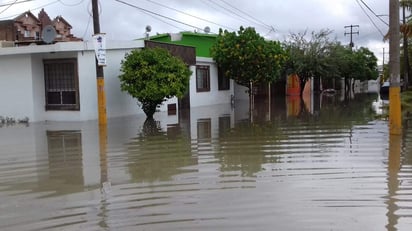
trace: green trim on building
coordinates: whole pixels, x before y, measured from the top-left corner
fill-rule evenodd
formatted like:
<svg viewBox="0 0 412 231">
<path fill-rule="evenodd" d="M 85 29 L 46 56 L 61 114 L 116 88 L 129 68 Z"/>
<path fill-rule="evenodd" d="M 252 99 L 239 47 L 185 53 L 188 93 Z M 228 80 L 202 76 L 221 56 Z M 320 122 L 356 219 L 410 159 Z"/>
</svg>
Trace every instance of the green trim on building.
<svg viewBox="0 0 412 231">
<path fill-rule="evenodd" d="M 211 57 L 210 50 L 210 49 L 215 42 L 216 40 L 217 34 L 208 34 L 188 32 L 180 32 L 181 36 L 182 36 L 181 40 L 177 41 L 171 41 L 171 36 L 168 34 L 162 34 L 154 36 L 151 36 L 149 39 L 153 41 L 168 43 L 179 45 L 191 46 L 196 48 L 196 56 L 201 57 Z"/>
</svg>

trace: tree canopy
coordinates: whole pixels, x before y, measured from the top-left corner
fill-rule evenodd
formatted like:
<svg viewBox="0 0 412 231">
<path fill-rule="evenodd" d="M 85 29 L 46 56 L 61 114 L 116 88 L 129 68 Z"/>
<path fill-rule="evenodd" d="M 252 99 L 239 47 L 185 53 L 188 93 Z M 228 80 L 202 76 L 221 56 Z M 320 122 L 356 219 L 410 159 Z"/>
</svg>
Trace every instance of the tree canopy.
<svg viewBox="0 0 412 231">
<path fill-rule="evenodd" d="M 224 76 L 233 79 L 237 84 L 250 88 L 250 83 L 263 82 L 272 82 L 280 77 L 281 68 L 286 58 L 284 50 L 282 48 L 280 43 L 276 41 L 267 41 L 255 31 L 255 29 L 251 27 L 246 28 L 240 27 L 238 33 L 220 29 L 215 44 L 212 46 L 211 51 L 212 56 L 219 66 L 224 72 Z"/>
<path fill-rule="evenodd" d="M 286 74 L 294 73 L 298 75 L 300 79 L 302 90 L 307 80 L 312 77 L 319 77 L 324 79 L 339 78 L 364 80 L 375 79 L 378 77 L 377 64 L 377 58 L 369 49 L 362 47 L 358 49 L 354 50 L 342 45 L 338 41 L 328 38 L 332 31 L 326 29 L 318 32 L 312 32 L 310 37 L 305 33 L 291 34 L 290 40 L 283 42 L 288 55 L 288 59 L 284 67 Z"/>
<path fill-rule="evenodd" d="M 147 48 L 140 50 L 134 50 L 127 54 L 125 56 L 121 63 L 121 70 L 122 74 L 119 76 L 122 91 L 126 91 L 133 97 L 137 99 L 141 105 L 143 110 L 148 118 L 152 118 L 157 108 L 164 101 L 175 96 L 179 98 L 184 96 L 188 89 L 189 85 L 189 80 L 192 73 L 183 61 L 179 58 L 173 56 L 166 50 L 162 48 Z"/>
<path fill-rule="evenodd" d="M 333 43 L 328 36 L 333 32 L 327 29 L 317 32 L 312 32 L 309 40 L 306 34 L 308 32 L 293 34 L 291 34 L 289 40 L 284 42 L 288 57 L 286 64 L 284 67 L 287 74 L 295 73 L 299 76 L 302 90 L 307 80 L 312 77 L 323 77 L 328 76 L 330 69 L 330 63 L 328 63 L 328 58 L 330 54 L 330 47 Z"/>
</svg>

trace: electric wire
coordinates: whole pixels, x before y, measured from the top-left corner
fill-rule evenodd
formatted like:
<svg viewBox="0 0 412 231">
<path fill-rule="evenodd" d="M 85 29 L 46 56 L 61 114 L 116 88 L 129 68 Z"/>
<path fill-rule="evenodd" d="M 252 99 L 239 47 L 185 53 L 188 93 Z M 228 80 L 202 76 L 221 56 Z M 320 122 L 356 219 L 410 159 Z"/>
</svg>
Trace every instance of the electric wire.
<svg viewBox="0 0 412 231">
<path fill-rule="evenodd" d="M 149 2 L 163 7 L 177 12 L 194 18 L 207 22 L 220 27 L 229 29 L 234 30 L 234 29 L 224 25 L 220 24 L 214 22 L 197 16 L 190 14 L 187 13 L 172 7 L 156 2 L 155 2 L 151 0 L 145 0 Z"/>
<path fill-rule="evenodd" d="M 84 39 L 86 35 L 89 28 L 92 17 L 92 16 L 89 15 L 88 20 L 86 27 L 86 28 L 83 34 L 82 39 Z"/>
<path fill-rule="evenodd" d="M 4 9 L 1 11 L 0 10 L 0 15 L 14 5 L 15 5 L 18 0 L 16 0 L 13 2 Z"/>
<path fill-rule="evenodd" d="M 230 7 L 234 9 L 247 16 L 251 19 L 255 21 L 255 23 L 260 24 L 266 27 L 271 30 L 273 30 L 275 29 L 271 26 L 256 18 L 246 12 L 231 4 L 224 0 L 220 0 L 224 3 Z"/>
<path fill-rule="evenodd" d="M 228 12 L 236 16 L 245 22 L 257 25 L 268 30 L 268 31 L 267 35 L 276 30 L 273 27 L 261 22 L 261 21 L 251 16 L 245 12 L 223 0 L 220 2 L 222 2 L 229 6 L 229 8 L 223 5 L 218 3 L 218 1 L 211 0 L 207 0 L 210 2 L 216 5 L 221 9 L 223 9 Z M 244 14 L 250 18 L 254 19 L 252 20 L 251 20 L 247 18 L 236 12 L 234 10 L 240 11 L 239 12 L 243 14 Z M 230 7 L 234 9 L 233 11 Z"/>
<path fill-rule="evenodd" d="M 189 27 L 194 28 L 200 31 L 203 31 L 204 29 L 193 25 L 187 24 L 189 23 L 182 22 L 173 18 L 166 16 L 160 14 L 143 8 L 137 6 L 127 2 L 120 0 L 115 0 L 115 1 L 131 7 L 147 13 L 160 17 L 164 18 L 177 23 L 188 26 Z"/>
<path fill-rule="evenodd" d="M 386 25 L 389 26 L 389 24 L 376 14 L 368 5 L 368 4 L 365 3 L 364 0 L 360 0 L 360 1 L 368 10 L 372 12 L 372 15 L 373 13 L 375 17 L 376 17 L 382 22 Z"/>
<path fill-rule="evenodd" d="M 80 0 L 79 2 L 71 4 L 67 3 L 66 4 L 63 0 L 59 0 L 59 1 L 62 5 L 71 7 L 80 5 L 81 4 L 85 1 L 84 0 Z"/>
<path fill-rule="evenodd" d="M 35 8 L 29 9 L 29 11 L 34 11 L 45 7 L 59 2 L 59 0 L 56 0 L 48 3 Z M 21 13 L 17 13 L 19 14 L 10 15 L 5 17 L 1 17 L 0 20 L 4 19 L 11 18 L 21 15 Z"/>
<path fill-rule="evenodd" d="M 359 1 L 359 0 L 356 0 L 356 1 L 364 13 L 369 19 L 370 21 L 373 25 L 379 32 L 382 36 L 382 37 L 386 37 L 385 36 L 383 33 L 372 19 L 370 16 L 362 6 L 360 2 Z M 361 1 L 363 0 L 360 0 Z"/>
<path fill-rule="evenodd" d="M 255 24 L 255 22 L 251 22 L 251 21 L 246 19 L 242 16 L 236 12 L 224 6 L 223 5 L 211 0 L 206 0 L 213 4 L 217 6 L 219 8 L 217 9 L 222 9 L 231 14 L 237 16 L 237 17 L 245 22 L 251 23 Z"/>
<path fill-rule="evenodd" d="M 19 2 L 6 3 L 0 4 L 0 7 L 9 6 L 9 5 L 13 5 L 17 4 L 22 3 L 33 1 L 35 0 L 23 0 Z"/>
</svg>

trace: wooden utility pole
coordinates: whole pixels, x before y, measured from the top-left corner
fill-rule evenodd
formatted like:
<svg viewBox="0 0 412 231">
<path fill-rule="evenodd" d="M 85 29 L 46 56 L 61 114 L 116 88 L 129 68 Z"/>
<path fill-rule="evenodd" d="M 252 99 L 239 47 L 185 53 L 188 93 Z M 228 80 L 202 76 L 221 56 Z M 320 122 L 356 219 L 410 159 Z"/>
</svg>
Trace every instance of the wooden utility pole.
<svg viewBox="0 0 412 231">
<path fill-rule="evenodd" d="M 97 59 L 96 60 L 96 71 L 97 83 L 98 105 L 98 118 L 99 124 L 107 124 L 106 107 L 106 100 L 104 86 L 104 74 L 103 67 L 99 65 Z M 98 0 L 92 0 L 93 25 L 94 27 L 94 34 L 99 34 L 100 32 L 99 12 L 98 5 Z"/>
<path fill-rule="evenodd" d="M 389 68 L 390 77 L 389 100 L 389 117 L 390 135 L 399 135 L 402 133 L 401 114 L 400 89 L 400 36 L 399 9 L 400 5 L 399 0 L 390 0 L 389 3 Z"/>
<path fill-rule="evenodd" d="M 108 176 L 107 153 L 107 125 L 106 106 L 106 102 L 104 84 L 104 75 L 103 66 L 100 66 L 96 56 L 96 67 L 97 87 L 98 109 L 99 134 L 100 164 L 100 175 L 102 187 L 108 182 Z M 98 0 L 92 0 L 92 10 L 93 18 L 94 34 L 99 34 L 100 32 L 99 12 L 98 5 Z"/>
</svg>

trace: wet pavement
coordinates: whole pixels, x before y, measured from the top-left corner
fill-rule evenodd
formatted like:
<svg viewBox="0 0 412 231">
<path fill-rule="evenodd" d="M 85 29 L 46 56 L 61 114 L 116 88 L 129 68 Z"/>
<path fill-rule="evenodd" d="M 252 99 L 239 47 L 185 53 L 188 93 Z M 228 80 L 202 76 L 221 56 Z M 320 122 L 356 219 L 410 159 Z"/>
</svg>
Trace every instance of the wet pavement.
<svg viewBox="0 0 412 231">
<path fill-rule="evenodd" d="M 96 121 L 74 122 L 52 122 L 6 125 L 0 126 L 0 230 L 237 230 L 411 230 L 412 224 L 412 130 L 406 127 L 401 137 L 391 137 L 388 133 L 388 121 L 378 116 L 382 113 L 381 102 L 376 95 L 362 95 L 348 103 L 328 96 L 319 101 L 303 102 L 294 98 L 279 99 L 256 104 L 250 118 L 247 103 L 237 101 L 234 107 L 226 105 L 198 108 L 175 115 L 156 113 L 155 122 L 146 122 L 143 115 L 110 119 L 107 128 L 99 128 Z"/>
</svg>

